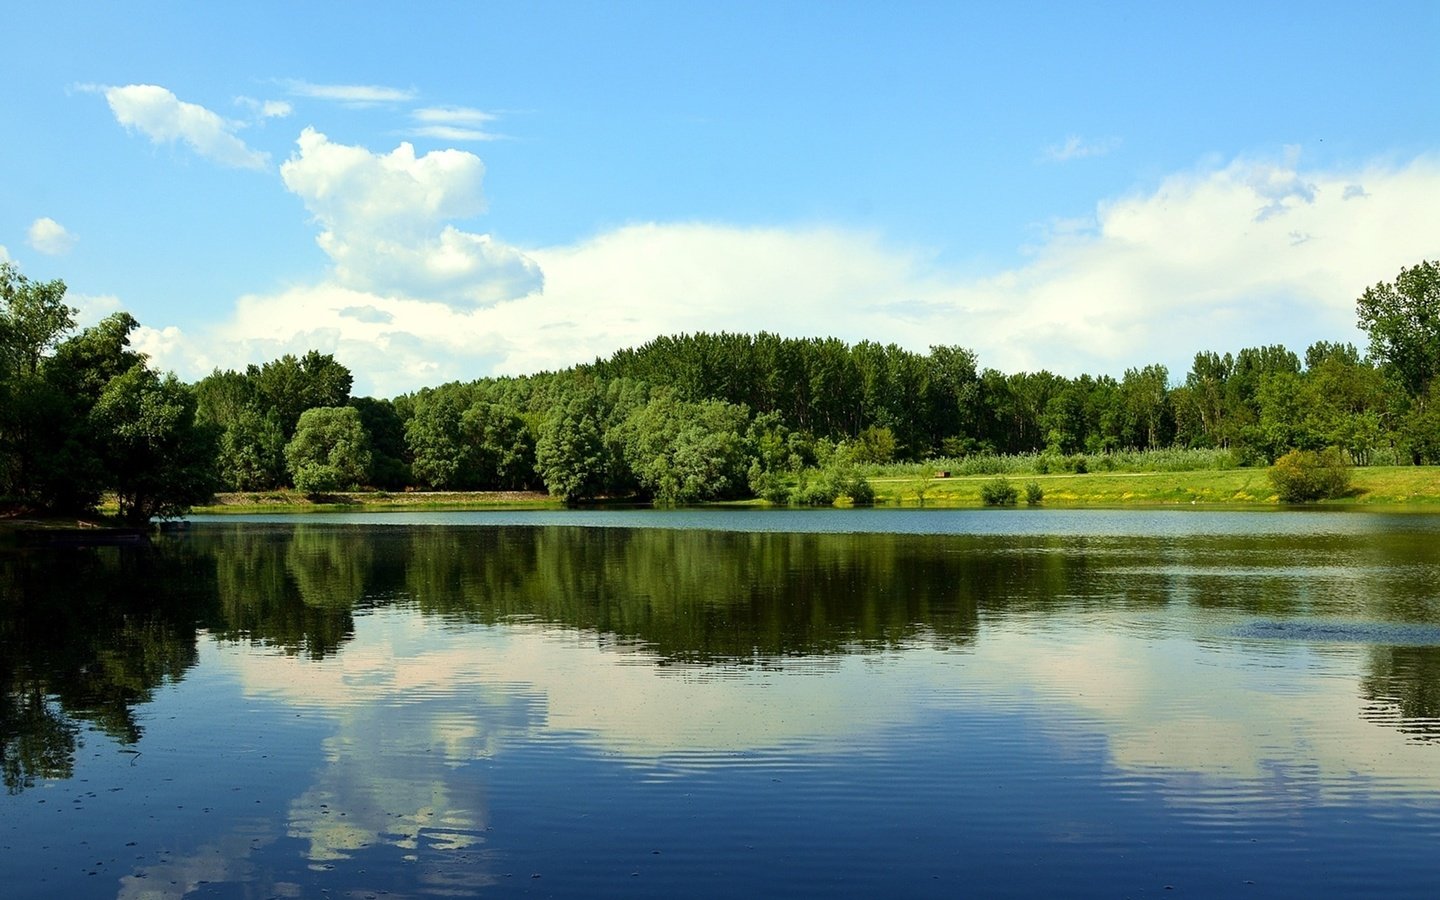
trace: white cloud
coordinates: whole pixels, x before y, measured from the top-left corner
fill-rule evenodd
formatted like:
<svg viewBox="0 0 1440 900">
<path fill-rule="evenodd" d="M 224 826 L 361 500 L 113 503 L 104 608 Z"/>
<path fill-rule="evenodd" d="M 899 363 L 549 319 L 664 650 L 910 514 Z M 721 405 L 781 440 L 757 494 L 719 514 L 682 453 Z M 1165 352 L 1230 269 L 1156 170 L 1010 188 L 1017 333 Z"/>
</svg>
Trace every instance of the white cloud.
<svg viewBox="0 0 1440 900">
<path fill-rule="evenodd" d="M 1069 135 L 1063 143 L 1046 148 L 1045 155 L 1050 161 L 1060 162 L 1091 157 L 1104 156 L 1118 148 L 1122 142 L 1117 136 L 1098 139 L 1086 139 L 1076 135 Z"/>
<path fill-rule="evenodd" d="M 268 155 L 250 148 L 232 132 L 238 127 L 205 107 L 179 100 L 174 93 L 160 86 L 134 84 L 121 87 L 110 86 L 99 88 L 103 93 L 118 123 L 130 129 L 138 130 L 156 143 L 182 141 L 200 155 L 226 166 L 238 168 L 265 169 L 268 165 Z"/>
<path fill-rule="evenodd" d="M 448 227 L 433 232 L 440 218 L 470 214 L 482 207 L 479 160 L 458 150 L 416 158 L 407 145 L 384 157 L 313 136 L 287 177 L 327 230 L 321 241 L 337 258 L 335 281 L 241 298 L 229 320 L 202 336 L 146 332 L 144 349 L 188 377 L 312 347 L 334 353 L 356 372 L 358 390 L 388 395 L 451 379 L 531 372 L 582 363 L 669 333 L 724 330 L 893 342 L 921 352 L 933 344 L 958 344 L 978 351 L 982 364 L 1008 371 L 1047 369 L 1064 374 L 1120 374 L 1126 368 L 1160 361 L 1182 378 L 1196 352 L 1281 342 L 1298 351 L 1317 339 L 1357 341 L 1353 301 L 1365 287 L 1435 253 L 1427 198 L 1440 195 L 1440 161 L 1428 159 L 1335 172 L 1298 170 L 1290 161 L 1241 161 L 1174 175 L 1149 190 L 1101 203 L 1087 228 L 1058 229 L 1019 267 L 981 278 L 948 272 L 923 255 L 894 248 L 875 235 L 824 229 L 746 229 L 699 223 L 636 224 L 571 245 L 502 253 L 499 265 L 485 259 L 480 238 Z M 544 292 L 517 293 L 513 261 L 544 271 Z M 447 252 L 447 241 L 464 278 L 427 280 L 425 269 Z M 482 307 L 451 303 L 454 288 L 482 294 L 493 277 L 496 301 Z M 1365 184 L 1364 202 L 1345 199 L 1347 185 Z"/>
<path fill-rule="evenodd" d="M 27 243 L 38 252 L 48 255 L 62 255 L 69 252 L 75 245 L 77 238 L 62 225 L 49 217 L 36 218 L 29 227 L 27 234 Z"/>
<path fill-rule="evenodd" d="M 364 106 L 379 104 L 404 102 L 414 99 L 418 93 L 413 89 L 405 89 L 374 85 L 334 84 L 315 84 L 300 80 L 288 80 L 283 83 L 291 93 L 296 96 L 332 101 L 350 105 Z"/>
<path fill-rule="evenodd" d="M 500 136 L 477 129 L 450 125 L 427 125 L 410 130 L 411 134 L 418 137 L 426 137 L 448 141 L 473 142 L 499 140 Z"/>
<path fill-rule="evenodd" d="M 412 112 L 412 117 L 418 121 L 428 123 L 480 126 L 495 120 L 496 115 L 472 108 L 449 106 L 451 107 L 430 107 L 417 109 Z"/>
<path fill-rule="evenodd" d="M 123 305 L 117 296 L 111 295 L 91 295 L 66 292 L 65 302 L 77 310 L 76 322 L 79 327 L 84 328 L 96 323 L 108 316 L 123 309 Z"/>
<path fill-rule="evenodd" d="M 7 248 L 3 245 L 0 245 L 0 263 L 11 262 L 12 260 Z"/>
<path fill-rule="evenodd" d="M 299 196 L 324 229 L 316 241 L 335 263 L 335 278 L 342 286 L 404 296 L 428 297 L 449 302 L 494 303 L 538 290 L 541 280 L 539 268 L 521 252 L 484 236 L 461 231 L 447 221 L 475 216 L 484 210 L 483 162 L 472 154 L 451 148 L 416 156 L 413 146 L 404 142 L 388 154 L 374 154 L 366 148 L 335 143 L 308 127 L 298 140 L 298 152 L 280 167 L 286 188 Z"/>
<path fill-rule="evenodd" d="M 236 104 L 250 110 L 252 114 L 261 119 L 282 118 L 290 116 L 293 112 L 293 107 L 289 102 L 281 100 L 260 100 L 250 97 L 242 96 L 235 99 Z"/>
<path fill-rule="evenodd" d="M 496 119 L 496 115 L 468 107 L 431 107 L 414 110 L 411 115 L 420 125 L 410 131 L 412 135 L 450 141 L 488 141 L 500 139 L 501 136 L 486 130 L 485 126 Z"/>
</svg>

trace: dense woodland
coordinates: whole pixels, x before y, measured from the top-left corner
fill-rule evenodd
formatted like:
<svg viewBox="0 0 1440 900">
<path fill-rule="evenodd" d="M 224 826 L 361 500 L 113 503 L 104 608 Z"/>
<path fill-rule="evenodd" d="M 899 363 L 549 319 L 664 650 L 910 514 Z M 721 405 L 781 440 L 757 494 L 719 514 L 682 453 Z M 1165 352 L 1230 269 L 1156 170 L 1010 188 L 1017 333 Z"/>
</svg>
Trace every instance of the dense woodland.
<svg viewBox="0 0 1440 900">
<path fill-rule="evenodd" d="M 720 333 L 670 336 L 562 371 L 443 385 L 390 399 L 351 396 L 352 373 L 332 356 L 315 351 L 233 371 L 217 371 L 192 385 L 155 371 L 128 344 L 137 321 L 121 312 L 77 333 L 62 281 L 33 282 L 8 263 L 0 264 L 0 497 L 35 509 L 87 510 L 111 494 L 128 521 L 175 514 L 221 490 L 254 492 L 291 486 L 313 494 L 347 489 L 544 490 L 568 502 L 626 496 L 669 504 L 760 496 L 776 502 L 827 504 L 842 496 L 864 503 L 871 495 L 863 474 L 877 463 L 935 460 L 938 467 L 973 455 L 1038 454 L 1055 469 L 1082 470 L 1096 454 L 1174 448 L 1217 448 L 1232 465 L 1267 465 L 1289 450 L 1339 449 L 1355 464 L 1440 464 L 1440 264 L 1426 261 L 1366 290 L 1357 301 L 1357 321 L 1370 339 L 1365 353 L 1347 343 L 1318 342 L 1300 354 L 1278 345 L 1196 353 L 1190 371 L 1179 375 L 1156 363 L 1126 370 L 1122 377 L 998 372 L 961 346 L 934 346 L 925 354 L 879 343 Z"/>
</svg>

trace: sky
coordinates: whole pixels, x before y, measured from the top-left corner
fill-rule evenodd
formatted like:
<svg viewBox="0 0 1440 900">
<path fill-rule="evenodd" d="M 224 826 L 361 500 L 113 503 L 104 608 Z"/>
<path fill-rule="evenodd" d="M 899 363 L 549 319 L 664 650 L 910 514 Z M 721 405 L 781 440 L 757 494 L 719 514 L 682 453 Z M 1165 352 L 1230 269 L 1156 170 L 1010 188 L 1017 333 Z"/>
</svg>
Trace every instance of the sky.
<svg viewBox="0 0 1440 900">
<path fill-rule="evenodd" d="M 1299 353 L 1315 340 L 1365 341 L 1355 324 L 1355 298 L 1440 249 L 1440 2 L 1071 4 L 1011 2 L 452 3 L 53 3 L 8 8 L 0 67 L 0 255 L 33 279 L 63 278 L 83 326 L 122 308 L 141 321 L 133 343 L 184 380 L 316 348 L 351 367 L 357 394 L 392 396 L 442 382 L 561 369 L 669 334 L 724 331 L 971 348 L 986 368 L 1119 375 L 1156 362 L 1182 381 L 1196 352 L 1282 343 Z"/>
</svg>

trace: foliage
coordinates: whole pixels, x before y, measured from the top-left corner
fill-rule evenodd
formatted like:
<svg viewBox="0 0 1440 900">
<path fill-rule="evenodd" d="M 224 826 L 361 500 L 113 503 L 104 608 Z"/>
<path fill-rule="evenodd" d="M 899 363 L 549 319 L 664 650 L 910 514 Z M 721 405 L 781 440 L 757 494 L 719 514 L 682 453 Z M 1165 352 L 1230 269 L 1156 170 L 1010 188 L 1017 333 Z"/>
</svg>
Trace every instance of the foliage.
<svg viewBox="0 0 1440 900">
<path fill-rule="evenodd" d="M 1293 450 L 1280 457 L 1269 471 L 1268 475 L 1282 502 L 1297 503 L 1343 496 L 1349 489 L 1352 477 L 1352 464 L 1338 448 L 1331 447 L 1321 451 Z"/>
<path fill-rule="evenodd" d="M 983 503 L 988 506 L 1012 506 L 1017 503 L 1018 491 L 1011 481 L 1002 476 L 987 482 L 981 486 L 981 498 Z"/>
<path fill-rule="evenodd" d="M 285 447 L 285 457 L 296 488 L 307 493 L 317 493 L 355 487 L 363 483 L 371 463 L 369 443 L 357 409 L 349 406 L 311 408 L 302 413 L 293 438 Z"/>
<path fill-rule="evenodd" d="M 598 396 L 591 392 L 584 392 L 573 396 L 554 410 L 542 427 L 536 446 L 536 469 L 550 494 L 568 503 L 595 498 L 604 493 L 609 485 L 612 455 L 604 440 L 603 413 Z"/>
<path fill-rule="evenodd" d="M 889 462 L 895 457 L 897 445 L 894 433 L 889 427 L 871 425 L 860 431 L 856 439 L 855 458 L 857 462 L 881 464 Z"/>
<path fill-rule="evenodd" d="M 1271 462 L 1293 451 L 1336 447 L 1357 464 L 1440 462 L 1440 416 L 1435 375 L 1440 365 L 1440 265 L 1424 262 L 1363 293 L 1356 311 L 1370 338 L 1370 358 L 1345 343 L 1316 342 L 1301 357 L 1279 344 L 1197 354 L 1184 380 L 1172 385 L 1163 364 L 1135 365 L 1121 377 L 982 370 L 972 350 L 940 344 L 923 353 L 869 341 L 707 333 L 667 336 L 564 371 L 443 385 L 389 400 L 350 397 L 352 374 L 331 356 L 313 350 L 237 371 L 216 371 L 194 386 L 194 425 L 214 438 L 214 463 L 225 488 L 274 491 L 293 478 L 312 490 L 367 482 L 393 491 L 412 485 L 449 490 L 521 489 L 540 485 L 568 502 L 602 496 L 648 498 L 664 504 L 760 496 L 777 503 L 867 502 L 870 475 L 920 477 L 914 495 L 924 504 L 931 471 L 1010 477 L 1223 469 Z M 121 312 L 74 336 L 73 311 L 64 304 L 64 282 L 31 283 L 7 262 L 0 269 L 0 495 L 37 507 L 84 510 L 115 487 L 115 463 L 92 414 L 106 393 L 145 359 L 128 344 L 137 321 Z M 314 458 L 287 468 L 287 451 L 307 410 L 353 408 L 370 455 L 363 473 Z"/>
<path fill-rule="evenodd" d="M 664 394 L 637 409 L 625 420 L 619 432 L 623 445 L 623 459 L 643 490 L 661 503 L 670 504 L 740 497 L 748 486 L 747 467 L 752 458 L 745 436 L 749 430 L 748 411 L 742 406 L 714 400 L 697 403 L 677 402 L 671 394 Z"/>
<path fill-rule="evenodd" d="M 289 478 L 283 449 L 293 437 L 301 415 L 310 408 L 346 406 L 352 379 L 350 371 L 329 355 L 310 350 L 302 357 L 287 355 L 262 365 L 249 365 L 244 372 L 216 370 L 196 385 L 197 406 L 196 415 L 200 423 L 216 427 L 220 434 L 220 455 L 217 466 L 223 487 L 233 490 L 264 490 L 283 486 Z"/>
<path fill-rule="evenodd" d="M 1044 490 L 1037 481 L 1029 481 L 1025 487 L 1025 501 L 1027 505 L 1034 506 L 1043 502 L 1044 496 Z"/>
<path fill-rule="evenodd" d="M 371 451 L 371 467 L 365 482 L 379 488 L 399 490 L 411 483 L 412 475 L 411 468 L 407 461 L 406 424 L 393 401 L 368 397 L 351 398 L 349 404 L 359 412 L 362 425 L 369 439 Z"/>
<path fill-rule="evenodd" d="M 461 437 L 470 448 L 474 469 L 468 483 L 482 489 L 519 489 L 531 486 L 535 480 L 535 440 L 529 428 L 520 416 L 508 407 L 482 400 L 474 403 L 461 415 L 460 426 Z"/>
<path fill-rule="evenodd" d="M 5 374 L 34 375 L 38 370 L 42 356 L 57 345 L 64 334 L 74 328 L 76 310 L 63 303 L 66 286 L 63 281 L 34 282 L 21 274 L 15 265 L 7 261 L 0 261 L 0 370 Z"/>
<path fill-rule="evenodd" d="M 100 454 L 109 484 L 116 497 L 122 520 L 141 525 L 154 517 L 171 518 L 184 514 L 190 506 L 208 499 L 215 489 L 214 464 L 216 449 L 213 431 L 195 424 L 195 401 L 192 391 L 172 375 L 160 376 L 140 362 L 123 374 L 111 379 L 88 417 L 100 444 Z"/>
<path fill-rule="evenodd" d="M 1414 267 L 1403 267 L 1393 283 L 1382 282 L 1366 289 L 1357 301 L 1357 317 L 1359 326 L 1370 338 L 1370 355 L 1392 373 L 1409 397 L 1422 398 L 1440 370 L 1440 262 L 1423 261 Z"/>
<path fill-rule="evenodd" d="M 1400 424 L 1401 443 L 1414 464 L 1435 465 L 1440 463 L 1440 379 L 1432 380 L 1428 393 L 1423 402 L 1414 403 L 1404 416 Z"/>
</svg>

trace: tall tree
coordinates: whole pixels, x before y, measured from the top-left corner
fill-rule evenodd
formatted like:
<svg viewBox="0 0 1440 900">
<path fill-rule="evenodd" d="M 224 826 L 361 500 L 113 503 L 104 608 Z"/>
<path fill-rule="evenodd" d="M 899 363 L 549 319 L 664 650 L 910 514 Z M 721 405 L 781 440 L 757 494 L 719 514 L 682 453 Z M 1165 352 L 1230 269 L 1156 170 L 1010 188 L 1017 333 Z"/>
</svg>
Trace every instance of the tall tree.
<svg viewBox="0 0 1440 900">
<path fill-rule="evenodd" d="M 536 469 L 550 493 L 568 503 L 593 498 L 605 493 L 612 483 L 613 453 L 605 442 L 604 413 L 598 394 L 592 389 L 580 389 L 555 408 L 542 427 L 536 446 Z"/>
<path fill-rule="evenodd" d="M 1440 372 L 1440 262 L 1423 261 L 1414 267 L 1403 267 L 1393 283 L 1381 282 L 1367 289 L 1357 301 L 1358 326 L 1369 335 L 1369 354 L 1392 373 L 1410 397 L 1422 402 L 1431 383 Z"/>
<path fill-rule="evenodd" d="M 293 438 L 285 447 L 285 455 L 296 489 L 311 493 L 356 487 L 363 483 L 371 464 L 368 440 L 357 409 L 348 406 L 311 408 L 302 413 Z"/>
<path fill-rule="evenodd" d="M 35 282 L 26 277 L 11 262 L 0 262 L 0 355 L 0 370 L 26 375 L 35 375 L 42 356 L 57 345 L 64 334 L 73 329 L 76 310 L 63 303 L 66 287 L 63 281 Z"/>
<path fill-rule="evenodd" d="M 109 483 L 116 496 L 122 520 L 141 525 L 154 517 L 171 517 L 183 514 L 191 505 L 206 500 L 215 488 L 214 471 L 215 445 L 213 432 L 195 424 L 193 392 L 172 375 L 160 376 L 141 363 L 109 381 L 89 417 L 99 441 Z"/>
</svg>

